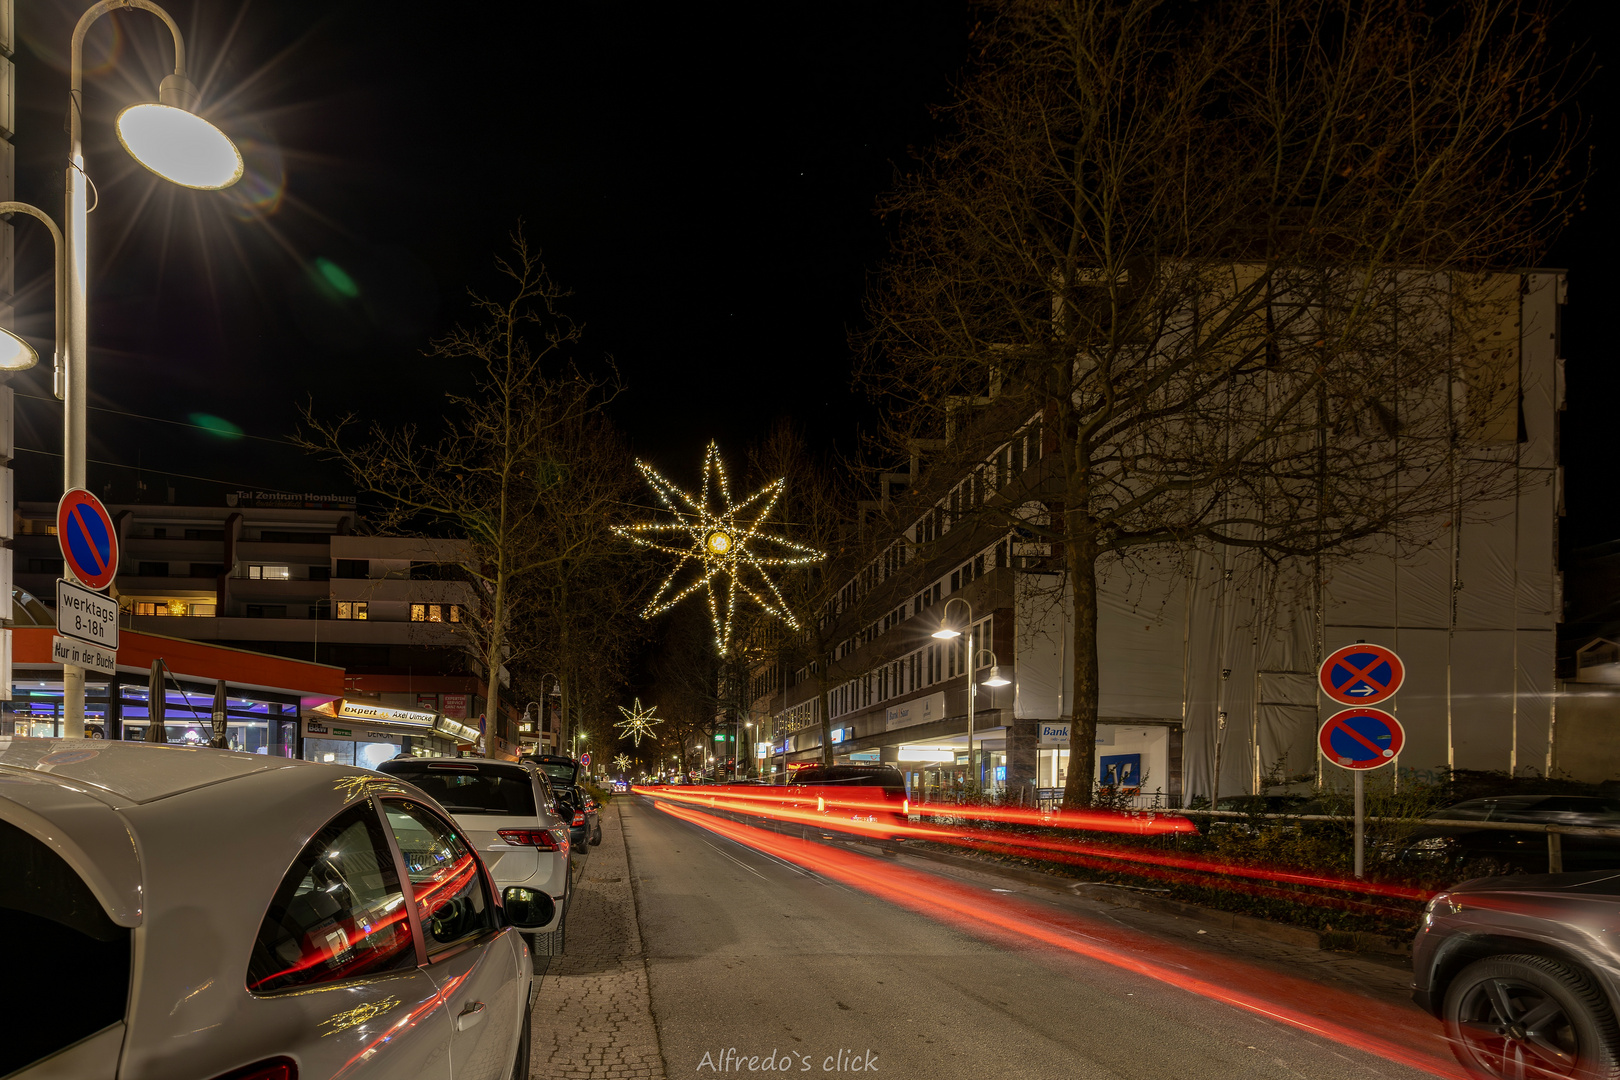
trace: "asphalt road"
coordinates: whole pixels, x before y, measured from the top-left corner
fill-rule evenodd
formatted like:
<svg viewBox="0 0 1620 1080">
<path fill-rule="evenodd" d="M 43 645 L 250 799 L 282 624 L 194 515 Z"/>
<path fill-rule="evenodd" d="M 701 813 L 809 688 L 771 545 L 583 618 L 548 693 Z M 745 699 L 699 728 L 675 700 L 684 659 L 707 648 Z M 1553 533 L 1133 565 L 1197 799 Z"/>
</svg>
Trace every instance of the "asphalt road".
<svg viewBox="0 0 1620 1080">
<path fill-rule="evenodd" d="M 1348 1078 L 1433 1076 L 1177 986 L 1179 971 L 1209 989 L 1210 960 L 1171 943 L 1154 955 L 1158 978 L 1035 941 L 1008 940 L 993 924 L 1031 916 L 989 886 L 934 879 L 942 892 L 979 889 L 988 928 L 942 921 L 744 845 L 662 812 L 646 797 L 621 802 L 654 1018 L 669 1078 L 759 1075 L 774 1055 L 774 1075 L 843 1075 L 871 1062 L 879 1076 L 941 1080 L 963 1077 L 1209 1078 Z M 1333 1013 L 1357 1013 L 1356 998 L 1335 990 Z M 1115 947 L 1118 935 L 1100 924 L 1093 945 Z M 854 855 L 883 873 L 885 860 Z M 1369 1002 L 1369 1016 L 1394 1006 Z M 1361 1017 L 1338 1015 L 1351 1028 Z M 1084 924 L 1070 932 L 1087 940 Z"/>
</svg>

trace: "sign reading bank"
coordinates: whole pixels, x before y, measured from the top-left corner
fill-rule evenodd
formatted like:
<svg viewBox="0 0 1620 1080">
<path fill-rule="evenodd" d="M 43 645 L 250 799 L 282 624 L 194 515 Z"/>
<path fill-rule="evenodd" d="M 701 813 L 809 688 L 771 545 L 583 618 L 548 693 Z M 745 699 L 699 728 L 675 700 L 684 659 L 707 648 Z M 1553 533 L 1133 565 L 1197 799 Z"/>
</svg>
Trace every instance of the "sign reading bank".
<svg viewBox="0 0 1620 1080">
<path fill-rule="evenodd" d="M 945 693 L 937 692 L 926 696 L 892 706 L 885 710 L 885 730 L 890 730 L 945 719 Z"/>
<path fill-rule="evenodd" d="M 1040 722 L 1038 728 L 1038 746 L 1043 747 L 1068 747 L 1070 739 L 1070 724 L 1066 722 Z"/>
</svg>

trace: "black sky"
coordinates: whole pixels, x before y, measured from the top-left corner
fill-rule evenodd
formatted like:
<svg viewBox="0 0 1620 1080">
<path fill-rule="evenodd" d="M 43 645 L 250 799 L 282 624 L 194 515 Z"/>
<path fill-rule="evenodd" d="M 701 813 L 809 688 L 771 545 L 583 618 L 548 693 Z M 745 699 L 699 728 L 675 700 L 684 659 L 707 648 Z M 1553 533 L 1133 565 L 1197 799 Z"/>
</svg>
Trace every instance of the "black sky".
<svg viewBox="0 0 1620 1080">
<path fill-rule="evenodd" d="M 208 111 L 244 143 L 257 185 L 232 195 L 181 192 L 146 175 L 115 145 L 111 120 L 125 103 L 152 97 L 171 55 L 154 19 L 136 11 L 105 18 L 89 44 L 100 71 L 85 96 L 88 170 L 102 199 L 92 218 L 91 377 L 95 405 L 186 423 L 197 413 L 224 418 L 260 439 L 223 440 L 196 430 L 94 412 L 91 458 L 142 467 L 154 489 L 174 474 L 182 497 L 213 500 L 235 486 L 343 489 L 345 484 L 272 441 L 289 433 L 307 396 L 327 415 L 351 409 L 384 420 L 435 416 L 451 375 L 420 356 L 427 338 L 467 315 L 464 288 L 491 285 L 490 260 L 520 219 L 587 326 L 584 359 L 612 354 L 629 387 L 613 411 L 637 450 L 674 476 L 695 475 L 703 443 L 716 437 L 734 459 L 779 417 L 793 417 L 822 443 L 851 439 L 865 409 L 848 389 L 847 329 L 858 323 L 864 275 L 883 250 L 872 201 L 932 129 L 928 111 L 967 56 L 964 0 L 826 0 L 810 5 L 379 3 L 374 0 L 172 0 Z M 1565 334 L 1570 400 L 1562 450 L 1568 472 L 1566 546 L 1620 537 L 1620 501 L 1610 491 L 1614 400 L 1620 379 L 1608 353 L 1613 224 L 1605 173 L 1609 78 L 1601 70 L 1583 99 L 1600 157 L 1585 213 L 1546 263 L 1572 270 Z M 65 45 L 83 0 L 35 0 L 19 5 L 17 196 L 59 214 L 66 99 Z M 18 322 L 49 355 L 49 247 L 37 226 L 16 222 Z M 18 405 L 21 446 L 55 450 L 60 432 L 53 404 L 24 398 Z M 60 462 L 24 451 L 15 465 L 22 495 L 55 497 Z M 91 486 L 124 500 L 134 495 L 134 470 L 92 465 Z M 49 392 L 37 376 L 14 381 L 21 394 Z M 250 213 L 235 198 L 264 198 Z"/>
</svg>

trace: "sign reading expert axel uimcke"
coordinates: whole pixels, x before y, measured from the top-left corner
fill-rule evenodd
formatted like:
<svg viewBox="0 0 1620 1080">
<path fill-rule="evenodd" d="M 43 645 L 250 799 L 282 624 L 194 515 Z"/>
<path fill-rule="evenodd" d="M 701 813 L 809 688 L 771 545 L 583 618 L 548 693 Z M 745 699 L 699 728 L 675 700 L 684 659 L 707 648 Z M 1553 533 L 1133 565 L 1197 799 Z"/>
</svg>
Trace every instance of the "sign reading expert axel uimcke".
<svg viewBox="0 0 1620 1080">
<path fill-rule="evenodd" d="M 57 628 L 59 633 L 108 649 L 116 650 L 118 643 L 118 621 L 119 607 L 117 601 L 103 594 L 63 579 L 57 579 Z"/>
</svg>

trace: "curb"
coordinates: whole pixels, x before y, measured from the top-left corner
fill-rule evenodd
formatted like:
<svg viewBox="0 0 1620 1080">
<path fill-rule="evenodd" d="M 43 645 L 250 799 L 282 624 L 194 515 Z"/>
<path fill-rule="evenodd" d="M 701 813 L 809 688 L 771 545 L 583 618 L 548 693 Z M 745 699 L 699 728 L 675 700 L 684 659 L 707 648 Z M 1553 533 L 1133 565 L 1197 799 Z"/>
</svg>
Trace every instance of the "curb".
<svg viewBox="0 0 1620 1080">
<path fill-rule="evenodd" d="M 887 856 L 907 855 L 949 866 L 984 873 L 1055 892 L 1124 907 L 1172 915 L 1290 945 L 1326 951 L 1354 952 L 1378 959 L 1406 961 L 1410 959 L 1410 943 L 1362 932 L 1316 931 L 1147 894 L 1124 887 L 1089 882 L 925 849 L 855 840 L 850 843 L 874 849 Z"/>
</svg>

